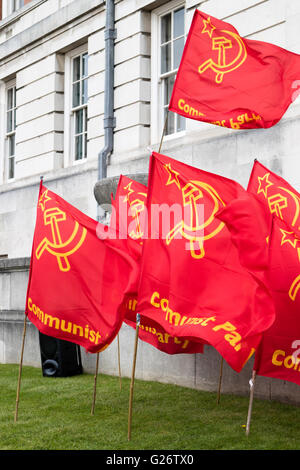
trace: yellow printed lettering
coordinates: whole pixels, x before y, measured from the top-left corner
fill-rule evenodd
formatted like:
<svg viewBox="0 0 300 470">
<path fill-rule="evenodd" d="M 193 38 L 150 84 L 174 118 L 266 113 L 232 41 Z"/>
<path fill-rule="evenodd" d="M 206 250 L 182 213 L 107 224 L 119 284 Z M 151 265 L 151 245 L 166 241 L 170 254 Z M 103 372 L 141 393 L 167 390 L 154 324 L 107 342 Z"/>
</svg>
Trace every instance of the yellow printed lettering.
<svg viewBox="0 0 300 470">
<path fill-rule="evenodd" d="M 289 356 L 287 356 L 284 361 L 284 366 L 289 369 L 293 367 L 294 367 L 296 361 L 295 360 L 293 356 L 291 355 Z"/>
<path fill-rule="evenodd" d="M 151 301 L 150 302 L 154 307 L 159 308 L 160 308 L 160 304 L 155 302 L 155 299 L 158 298 L 158 301 L 160 297 L 158 292 L 154 292 L 151 298 Z"/>
<path fill-rule="evenodd" d="M 91 342 L 95 342 L 95 332 L 94 330 L 90 330 L 89 333 L 89 341 Z"/>
<path fill-rule="evenodd" d="M 237 342 L 238 344 L 241 340 L 242 339 L 240 334 L 235 331 L 231 334 L 226 334 L 224 337 L 225 340 L 229 342 L 230 345 L 234 347 L 237 346 Z"/>
<path fill-rule="evenodd" d="M 233 324 L 227 321 L 223 324 L 218 325 L 213 328 L 214 331 L 220 331 L 218 330 L 222 329 L 229 332 L 234 331 L 236 328 Z"/>
<path fill-rule="evenodd" d="M 55 329 L 59 329 L 59 323 L 60 323 L 58 318 L 56 317 L 52 317 L 51 315 L 45 314 L 45 325 L 47 325 L 47 320 L 49 320 L 49 325 L 47 326 L 52 327 L 53 327 L 53 322 L 55 322 Z"/>
<path fill-rule="evenodd" d="M 278 356 L 285 356 L 285 352 L 281 350 L 278 350 L 274 351 L 272 358 L 272 363 L 277 366 L 281 366 L 283 363 L 282 359 L 280 362 L 278 359 L 277 360 Z"/>
<path fill-rule="evenodd" d="M 65 320 L 61 320 L 61 330 L 65 332 L 71 333 L 72 329 L 72 323 L 70 322 L 68 322 L 68 326 L 66 329 L 65 324 Z"/>
<path fill-rule="evenodd" d="M 184 99 L 180 98 L 178 101 L 178 106 L 180 110 L 185 111 L 183 112 L 191 116 L 204 116 L 204 114 L 198 110 L 194 108 L 187 103 L 186 103 Z"/>
<path fill-rule="evenodd" d="M 101 337 L 101 336 L 98 331 L 97 333 L 96 331 L 96 335 L 95 344 L 98 344 L 99 340 Z"/>
<path fill-rule="evenodd" d="M 77 329 L 79 332 L 79 336 L 83 336 L 83 328 L 81 326 L 74 324 L 73 325 L 73 330 L 72 334 L 75 335 L 77 334 Z"/>
</svg>

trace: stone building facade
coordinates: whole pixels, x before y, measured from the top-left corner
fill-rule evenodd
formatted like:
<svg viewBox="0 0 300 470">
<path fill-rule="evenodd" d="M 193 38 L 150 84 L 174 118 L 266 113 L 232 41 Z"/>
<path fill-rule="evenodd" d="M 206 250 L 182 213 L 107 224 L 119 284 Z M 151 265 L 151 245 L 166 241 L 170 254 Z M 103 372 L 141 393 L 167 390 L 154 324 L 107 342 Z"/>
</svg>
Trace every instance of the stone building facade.
<svg viewBox="0 0 300 470">
<path fill-rule="evenodd" d="M 42 174 L 46 186 L 93 218 L 97 218 L 97 204 L 93 190 L 98 179 L 98 156 L 105 145 L 104 107 L 105 99 L 105 38 L 107 2 L 99 0 L 2 0 L 0 28 L 0 362 L 18 363 L 21 340 L 28 272 L 39 182 Z M 164 114 L 180 58 L 184 42 L 195 8 L 233 24 L 242 36 L 273 43 L 300 54 L 300 38 L 298 32 L 300 5 L 298 0 L 201 0 L 115 0 L 114 72 L 114 108 L 113 151 L 108 160 L 107 177 L 128 174 L 147 173 L 151 150 L 158 150 L 164 122 Z M 300 191 L 300 162 L 298 144 L 300 128 L 300 102 L 296 100 L 278 125 L 268 130 L 236 131 L 174 116 L 170 117 L 161 152 L 199 168 L 238 180 L 245 188 L 255 158 L 285 178 Z M 171 357 L 159 352 L 148 345 L 139 343 L 136 377 L 175 383 L 214 391 L 218 384 L 220 356 L 208 347 L 207 354 Z M 299 401 L 297 385 L 259 377 L 256 393 L 263 397 Z M 225 366 L 223 377 L 223 390 L 248 394 L 252 366 L 250 362 L 240 375 Z M 122 373 L 128 377 L 131 373 L 134 331 L 124 325 L 120 333 Z M 40 367 L 40 360 L 36 328 L 29 324 L 24 363 Z M 118 374 L 116 346 L 114 342 L 101 356 L 100 372 Z M 84 370 L 94 372 L 94 357 L 82 352 Z"/>
</svg>

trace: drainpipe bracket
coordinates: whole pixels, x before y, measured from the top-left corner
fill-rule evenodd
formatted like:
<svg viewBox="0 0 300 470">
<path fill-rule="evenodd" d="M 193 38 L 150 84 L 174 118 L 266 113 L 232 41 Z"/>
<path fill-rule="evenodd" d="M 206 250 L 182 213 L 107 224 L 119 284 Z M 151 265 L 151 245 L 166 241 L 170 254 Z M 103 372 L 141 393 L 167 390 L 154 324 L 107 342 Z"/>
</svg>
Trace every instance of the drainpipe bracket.
<svg viewBox="0 0 300 470">
<path fill-rule="evenodd" d="M 115 40 L 117 37 L 117 30 L 114 28 L 108 28 L 104 30 L 104 40 Z"/>
<path fill-rule="evenodd" d="M 107 128 L 115 128 L 116 126 L 116 118 L 114 117 L 108 117 L 103 119 L 103 123 L 104 129 Z"/>
</svg>

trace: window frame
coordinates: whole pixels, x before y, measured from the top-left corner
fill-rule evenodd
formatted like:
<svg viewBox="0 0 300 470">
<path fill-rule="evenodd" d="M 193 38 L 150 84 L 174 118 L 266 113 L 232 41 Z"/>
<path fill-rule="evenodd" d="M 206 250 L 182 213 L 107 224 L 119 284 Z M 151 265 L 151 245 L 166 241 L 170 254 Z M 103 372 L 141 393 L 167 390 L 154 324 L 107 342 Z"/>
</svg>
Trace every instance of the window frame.
<svg viewBox="0 0 300 470">
<path fill-rule="evenodd" d="M 77 106 L 73 106 L 73 85 L 76 82 L 81 82 L 85 79 L 88 83 L 89 73 L 87 69 L 87 76 L 82 77 L 78 80 L 73 81 L 73 64 L 75 59 L 80 56 L 87 54 L 87 65 L 89 60 L 88 49 L 88 45 L 85 44 L 67 53 L 65 57 L 65 101 L 64 134 L 64 165 L 67 166 L 81 164 L 87 161 L 88 125 L 88 84 L 87 86 L 87 97 L 86 102 L 81 103 Z M 79 159 L 75 159 L 75 139 L 76 135 L 85 135 L 85 142 L 86 156 Z M 86 110 L 84 113 L 83 124 L 85 128 L 81 133 L 76 133 L 76 112 L 80 112 L 82 110 Z M 80 84 L 80 90 L 82 89 Z"/>
<path fill-rule="evenodd" d="M 2 0 L 2 18 L 5 18 L 15 13 L 25 6 L 25 1 L 23 0 L 13 0 L 16 5 L 15 7 L 11 8 L 12 3 L 12 0 Z"/>
<path fill-rule="evenodd" d="M 4 130 L 4 182 L 10 183 L 15 180 L 16 166 L 16 128 L 17 130 L 16 120 L 17 106 L 16 99 L 17 95 L 16 82 L 15 80 L 8 82 L 5 86 L 5 105 L 3 126 Z M 13 106 L 10 108 L 8 108 L 8 96 L 9 90 L 13 90 Z M 8 130 L 8 113 L 12 113 L 12 128 Z M 13 136 L 14 140 L 14 152 L 10 156 L 10 141 Z M 10 176 L 10 160 L 13 160 L 13 177 Z"/>
<path fill-rule="evenodd" d="M 182 0 L 174 0 L 152 11 L 151 19 L 151 35 L 152 39 L 151 44 L 151 68 L 152 72 L 151 89 L 151 143 L 153 144 L 159 142 L 161 138 L 165 122 L 165 119 L 163 115 L 164 100 L 164 79 L 165 79 L 174 75 L 178 69 L 172 69 L 172 70 L 162 74 L 160 73 L 161 57 L 161 18 L 171 12 L 173 17 L 174 11 L 183 7 L 184 9 L 184 38 L 186 41 L 187 31 L 186 27 L 187 21 L 187 17 L 186 2 Z M 185 129 L 180 131 L 176 131 L 170 134 L 165 134 L 163 139 L 167 140 L 182 136 L 186 134 L 187 124 L 185 119 Z M 179 119 L 176 113 L 174 113 L 176 122 Z M 173 43 L 174 39 L 172 35 L 171 42 Z"/>
</svg>

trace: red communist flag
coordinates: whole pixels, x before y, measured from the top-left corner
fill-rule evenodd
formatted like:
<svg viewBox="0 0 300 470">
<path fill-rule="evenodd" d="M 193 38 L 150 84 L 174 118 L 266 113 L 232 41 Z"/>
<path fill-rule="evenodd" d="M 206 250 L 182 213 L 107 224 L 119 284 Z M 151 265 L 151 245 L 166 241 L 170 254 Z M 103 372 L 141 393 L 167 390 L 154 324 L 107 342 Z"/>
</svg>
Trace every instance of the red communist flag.
<svg viewBox="0 0 300 470">
<path fill-rule="evenodd" d="M 138 298 L 138 312 L 161 325 L 167 333 L 180 338 L 185 338 L 212 344 L 235 371 L 240 371 L 260 342 L 262 332 L 268 328 L 274 320 L 274 308 L 267 291 L 240 263 L 238 252 L 224 223 L 216 218 L 216 214 L 232 200 L 243 196 L 246 192 L 238 183 L 223 177 L 197 169 L 154 152 L 151 157 L 147 204 L 148 214 L 148 237 L 144 242 Z"/>
<path fill-rule="evenodd" d="M 286 181 L 280 176 L 276 174 L 257 161 L 255 161 L 252 170 L 248 185 L 247 191 L 256 197 L 263 209 L 265 216 L 265 218 L 269 220 L 269 225 L 273 215 L 274 216 L 284 221 L 294 231 L 296 235 L 300 237 L 300 194 Z"/>
<path fill-rule="evenodd" d="M 116 229 L 116 231 L 120 233 L 120 236 L 128 237 L 138 242 L 140 253 L 142 249 L 142 241 L 145 235 L 145 224 L 147 220 L 145 215 L 146 211 L 145 211 L 147 196 L 147 187 L 144 185 L 121 174 L 116 192 L 115 199 L 111 201 L 113 207 L 110 225 L 112 229 Z"/>
<path fill-rule="evenodd" d="M 276 319 L 274 323 L 263 335 L 262 341 L 258 349 L 255 359 L 254 368 L 258 375 L 272 377 L 293 382 L 300 385 L 300 319 L 299 315 L 300 307 L 300 239 L 283 221 L 278 218 L 274 218 L 272 232 L 270 238 L 270 262 L 268 274 L 269 287 L 275 302 L 276 312 Z"/>
<path fill-rule="evenodd" d="M 185 117 L 235 129 L 258 128 L 269 128 L 277 123 L 297 96 L 297 85 L 300 75 L 300 56 L 284 49 L 269 43 L 242 38 L 232 25 L 196 10 L 193 19 L 186 42 L 169 105 L 169 109 Z"/>
<path fill-rule="evenodd" d="M 132 239 L 136 244 L 139 261 L 142 253 L 143 240 L 147 237 L 147 212 L 146 208 L 147 198 L 147 187 L 144 185 L 121 174 L 116 193 L 115 198 L 112 202 L 113 208 L 111 222 L 111 229 L 115 228 L 120 232 L 121 236 L 126 236 Z M 140 317 L 139 338 L 155 347 L 161 351 L 169 354 L 196 353 L 203 353 L 203 344 L 185 339 L 180 339 L 172 336 L 166 332 L 160 324 L 142 315 Z M 133 328 L 136 328 L 137 300 L 137 292 L 125 301 L 125 315 L 124 322 Z"/>
<path fill-rule="evenodd" d="M 26 304 L 26 314 L 31 322 L 44 334 L 79 344 L 92 353 L 100 351 L 111 343 L 122 324 L 125 313 L 123 306 L 124 300 L 135 291 L 138 271 L 136 260 L 128 253 L 127 240 L 100 240 L 97 235 L 97 223 L 41 184 L 37 207 L 36 225 L 34 234 Z"/>
<path fill-rule="evenodd" d="M 253 167 L 248 186 L 248 190 L 256 199 L 265 218 L 268 228 L 269 251 L 270 255 L 267 273 L 270 290 L 274 300 L 276 312 L 276 320 L 269 330 L 265 332 L 255 360 L 255 368 L 258 375 L 274 377 L 300 384 L 299 359 L 295 348 L 300 346 L 299 298 L 300 278 L 300 195 L 289 183 L 256 160 Z"/>
</svg>

